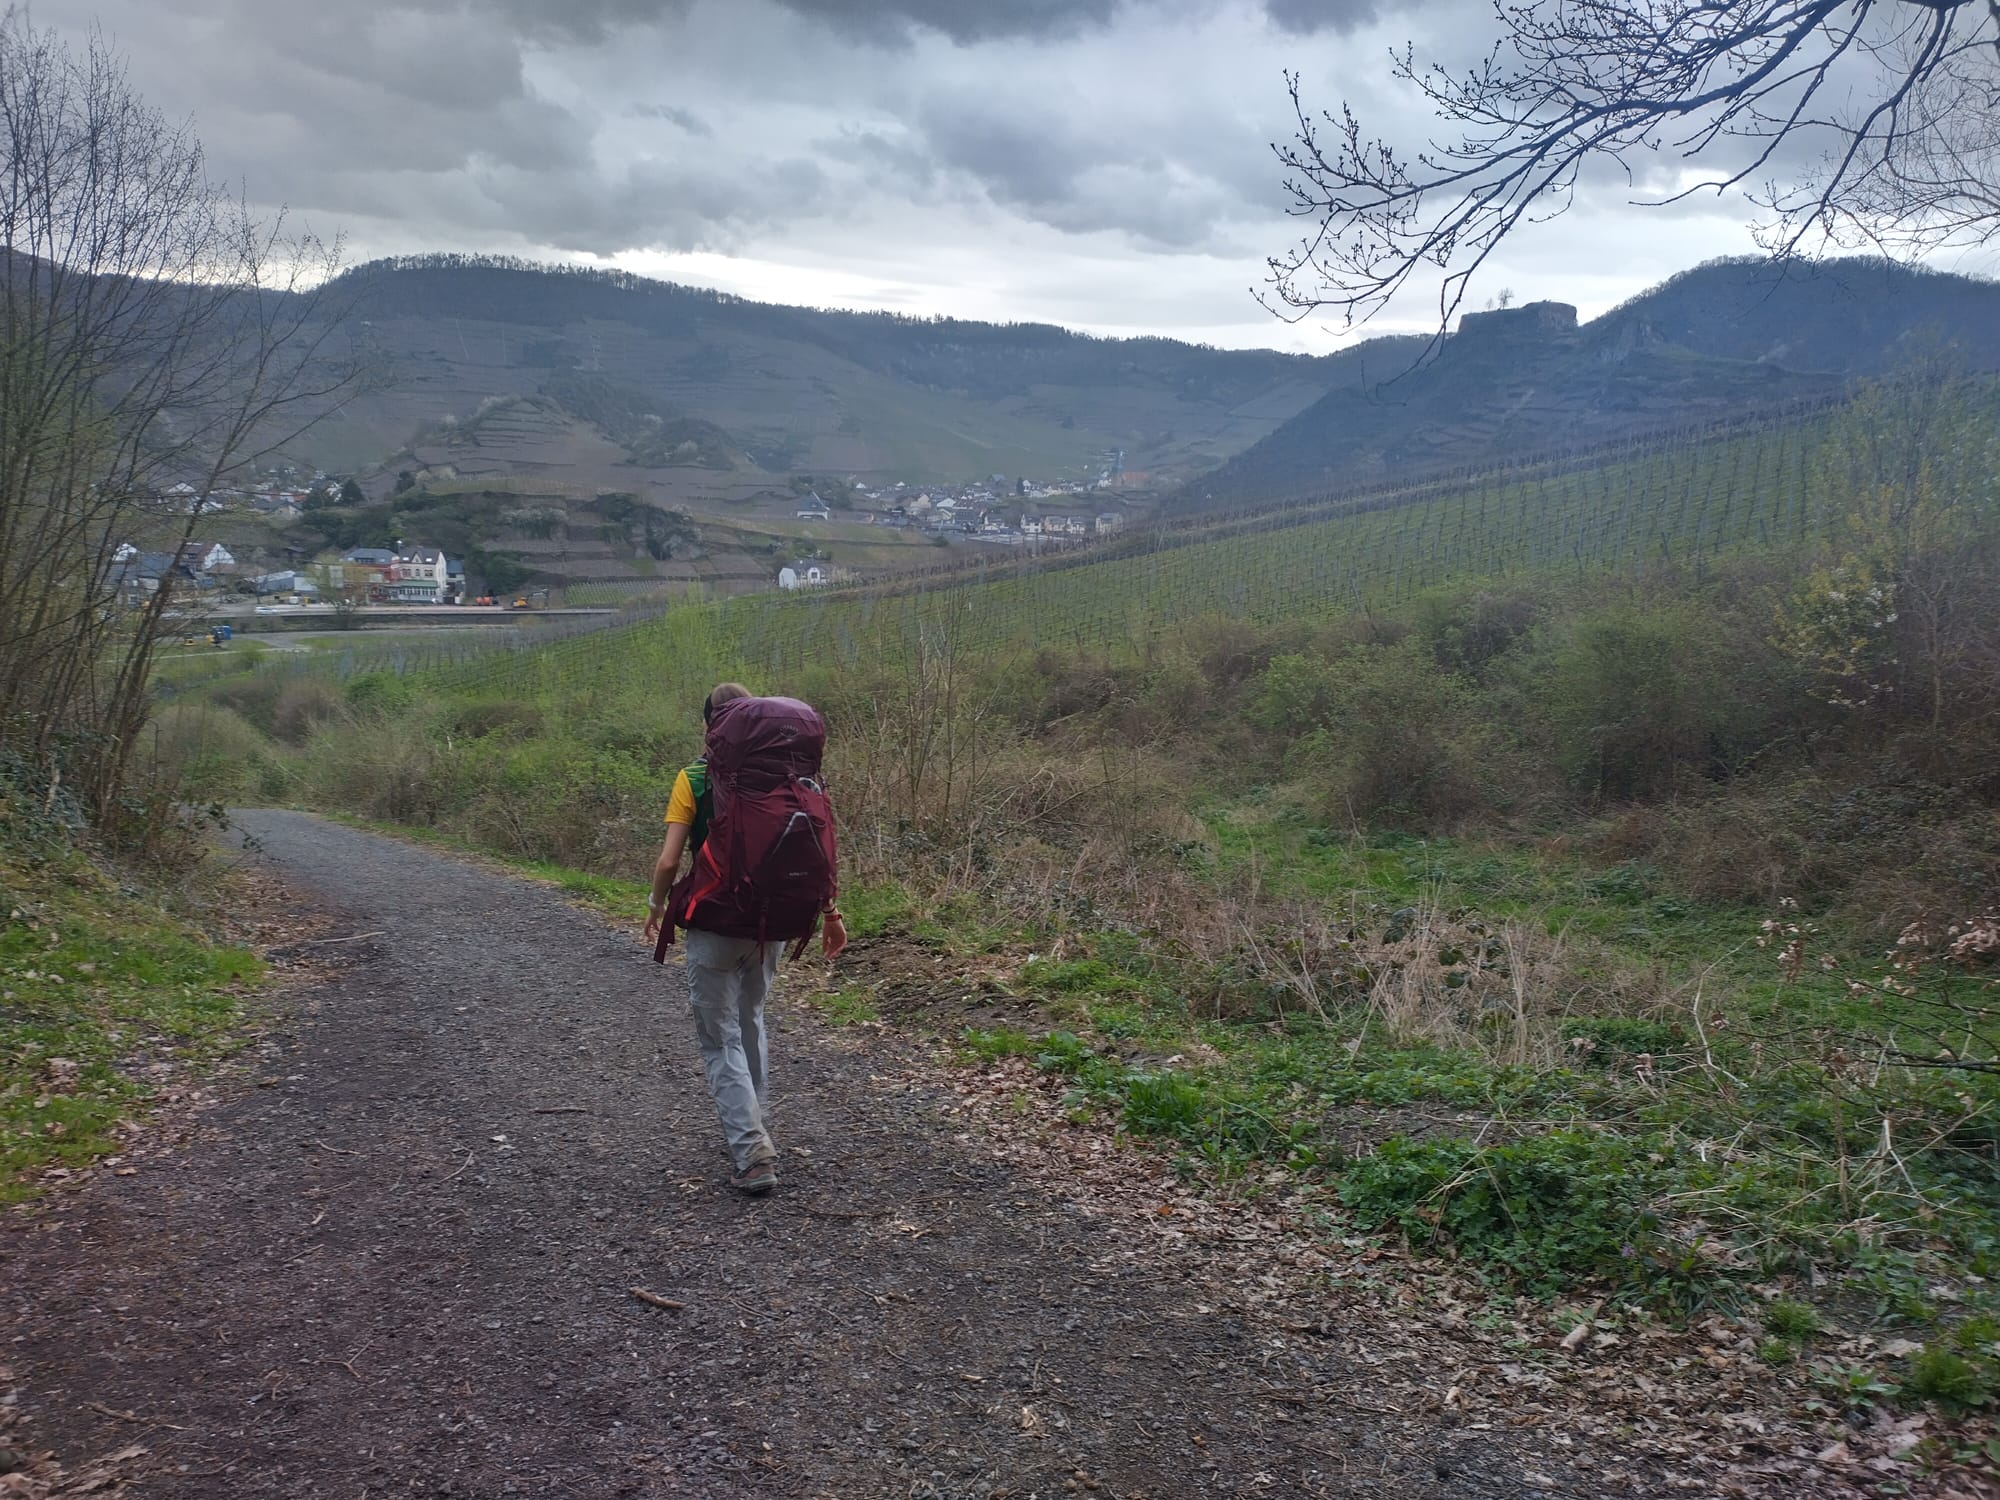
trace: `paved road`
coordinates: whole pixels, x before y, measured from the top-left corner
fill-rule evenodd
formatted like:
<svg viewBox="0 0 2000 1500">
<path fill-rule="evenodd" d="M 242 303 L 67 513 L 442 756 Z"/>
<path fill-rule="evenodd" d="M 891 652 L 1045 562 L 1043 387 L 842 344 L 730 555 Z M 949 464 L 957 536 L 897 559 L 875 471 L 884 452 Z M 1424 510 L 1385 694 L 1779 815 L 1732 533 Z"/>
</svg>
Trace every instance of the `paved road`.
<svg viewBox="0 0 2000 1500">
<path fill-rule="evenodd" d="M 636 941 L 540 887 L 297 813 L 243 815 L 262 856 L 361 940 L 312 949 L 341 963 L 298 995 L 298 1012 L 208 1119 L 197 1145 L 129 1178 L 101 1177 L 36 1232 L 10 1234 L 0 1325 L 44 1432 L 74 1459 L 143 1441 L 146 1497 L 576 1496 L 1151 1497 L 1232 1495 L 1506 1497 L 1543 1493 L 1523 1476 L 1547 1471 L 1563 1494 L 1598 1492 L 1500 1434 L 1385 1425 L 1339 1402 L 1273 1403 L 1245 1391 L 1351 1389 L 1366 1408 L 1365 1374 L 1297 1339 L 1286 1348 L 1198 1305 L 1194 1287 L 1092 1269 L 1107 1248 L 1081 1216 L 944 1133 L 924 1096 L 871 1081 L 870 1060 L 789 1014 L 777 1024 L 775 1080 L 785 1185 L 762 1202 L 733 1196 L 674 974 L 652 967 Z M 679 1312 L 642 1305 L 632 1286 L 685 1303 Z"/>
</svg>

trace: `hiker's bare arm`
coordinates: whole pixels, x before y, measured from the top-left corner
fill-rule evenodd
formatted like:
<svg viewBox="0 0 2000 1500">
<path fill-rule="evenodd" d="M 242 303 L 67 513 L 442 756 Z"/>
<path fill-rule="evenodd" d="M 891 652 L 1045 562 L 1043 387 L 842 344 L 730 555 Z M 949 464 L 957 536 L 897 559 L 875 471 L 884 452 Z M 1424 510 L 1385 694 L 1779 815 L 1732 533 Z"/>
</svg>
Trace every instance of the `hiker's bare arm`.
<svg viewBox="0 0 2000 1500">
<path fill-rule="evenodd" d="M 688 824 L 670 824 L 653 874 L 645 936 L 649 938 L 656 936 L 664 913 L 669 893 L 677 875 L 690 830 Z"/>
</svg>

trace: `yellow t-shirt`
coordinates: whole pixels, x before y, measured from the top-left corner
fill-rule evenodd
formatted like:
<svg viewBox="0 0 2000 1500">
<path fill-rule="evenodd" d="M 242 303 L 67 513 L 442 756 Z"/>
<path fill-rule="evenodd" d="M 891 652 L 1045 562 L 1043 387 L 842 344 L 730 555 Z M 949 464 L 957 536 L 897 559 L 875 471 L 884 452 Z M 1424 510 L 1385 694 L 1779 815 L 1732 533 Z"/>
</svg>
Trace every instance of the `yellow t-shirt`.
<svg viewBox="0 0 2000 1500">
<path fill-rule="evenodd" d="M 696 798 L 687 772 L 684 768 L 677 774 L 670 796 L 669 805 L 664 818 L 664 824 L 692 826 L 697 816 Z"/>
</svg>

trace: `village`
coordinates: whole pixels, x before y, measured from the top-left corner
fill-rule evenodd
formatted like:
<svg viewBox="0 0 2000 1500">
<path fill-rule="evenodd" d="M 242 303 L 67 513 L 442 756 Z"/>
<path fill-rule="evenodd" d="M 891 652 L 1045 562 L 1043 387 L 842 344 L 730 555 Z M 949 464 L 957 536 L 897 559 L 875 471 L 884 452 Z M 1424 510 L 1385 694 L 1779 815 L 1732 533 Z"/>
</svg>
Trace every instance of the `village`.
<svg viewBox="0 0 2000 1500">
<path fill-rule="evenodd" d="M 121 600 L 138 605 L 169 581 L 177 595 L 191 591 L 219 606 L 233 600 L 265 613 L 289 606 L 359 607 L 369 605 L 417 607 L 501 603 L 493 597 L 467 599 L 465 565 L 434 548 L 410 545 L 392 549 L 355 547 L 335 558 L 264 573 L 244 572 L 232 551 L 220 541 L 190 540 L 172 551 L 145 551 L 126 541 L 113 552 L 114 578 Z M 537 589 L 518 596 L 522 607 L 547 591 Z"/>
<path fill-rule="evenodd" d="M 131 538 L 117 544 L 111 558 L 117 595 L 127 606 L 139 606 L 170 584 L 178 613 L 197 606 L 208 615 L 278 615 L 296 612 L 425 611 L 468 608 L 519 611 L 564 607 L 559 579 L 497 591 L 468 570 L 466 561 L 422 540 L 398 539 L 390 546 L 314 547 L 290 525 L 355 488 L 354 480 L 279 465 L 243 485 L 202 490 L 183 482 L 161 490 L 147 507 L 164 522 L 211 516 L 259 526 L 257 542 L 196 537 L 164 550 Z M 1104 491 L 1124 488 L 1123 453 L 1114 453 L 1093 478 L 1043 483 L 1000 475 L 958 485 L 871 484 L 856 476 L 768 496 L 767 507 L 798 522 L 919 532 L 941 545 L 1070 546 L 1117 532 L 1127 523 L 1125 510 L 1104 508 Z M 860 581 L 861 570 L 838 564 L 809 532 L 785 562 L 774 561 L 764 586 L 786 592 Z M 241 526 L 217 526 L 235 538 Z"/>
</svg>

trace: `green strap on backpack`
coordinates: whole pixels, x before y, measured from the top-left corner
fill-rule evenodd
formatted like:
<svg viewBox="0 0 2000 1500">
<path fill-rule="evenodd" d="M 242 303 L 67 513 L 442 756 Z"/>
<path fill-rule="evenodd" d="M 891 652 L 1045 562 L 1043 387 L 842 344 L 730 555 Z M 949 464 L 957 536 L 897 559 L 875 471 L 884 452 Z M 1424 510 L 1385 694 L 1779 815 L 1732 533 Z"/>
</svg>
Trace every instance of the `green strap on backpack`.
<svg viewBox="0 0 2000 1500">
<path fill-rule="evenodd" d="M 684 768 L 695 803 L 695 817 L 688 836 L 688 850 L 690 854 L 700 849 L 706 837 L 713 814 L 713 800 L 709 785 L 706 758 L 695 761 Z"/>
</svg>

